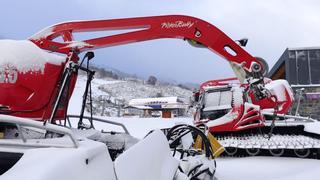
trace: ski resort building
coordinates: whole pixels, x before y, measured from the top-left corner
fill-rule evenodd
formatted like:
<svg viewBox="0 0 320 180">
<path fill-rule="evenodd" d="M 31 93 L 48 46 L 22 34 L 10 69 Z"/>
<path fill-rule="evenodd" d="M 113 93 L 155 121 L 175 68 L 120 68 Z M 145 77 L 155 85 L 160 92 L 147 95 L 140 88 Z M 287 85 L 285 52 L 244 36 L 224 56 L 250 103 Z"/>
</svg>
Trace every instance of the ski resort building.
<svg viewBox="0 0 320 180">
<path fill-rule="evenodd" d="M 188 107 L 188 104 L 184 102 L 177 97 L 159 97 L 155 98 L 147 98 L 133 99 L 129 101 L 128 106 L 130 108 L 134 108 L 131 110 L 127 110 L 133 112 L 137 110 L 141 110 L 140 116 L 145 117 L 158 117 L 169 118 L 181 116 L 184 116 Z"/>
<path fill-rule="evenodd" d="M 303 116 L 310 116 L 313 118 L 320 119 L 320 47 L 312 47 L 310 48 L 287 48 L 284 52 L 280 58 L 273 67 L 269 73 L 269 77 L 272 79 L 286 79 L 289 83 L 293 89 L 295 93 L 295 98 L 296 102 L 295 105 L 291 111 L 292 114 L 299 114 Z M 299 104 L 299 110 L 296 109 Z M 298 102 L 300 98 L 300 104 Z"/>
</svg>

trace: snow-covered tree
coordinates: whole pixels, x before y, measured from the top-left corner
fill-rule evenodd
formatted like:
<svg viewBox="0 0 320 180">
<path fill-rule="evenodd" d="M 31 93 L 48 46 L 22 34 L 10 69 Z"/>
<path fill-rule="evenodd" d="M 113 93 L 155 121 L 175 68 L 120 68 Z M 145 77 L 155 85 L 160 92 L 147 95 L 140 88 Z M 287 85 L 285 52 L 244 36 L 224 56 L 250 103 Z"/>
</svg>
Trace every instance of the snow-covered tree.
<svg viewBox="0 0 320 180">
<path fill-rule="evenodd" d="M 148 81 L 147 79 L 147 84 L 154 85 L 156 85 L 157 81 L 157 78 L 154 76 L 149 76 Z"/>
</svg>

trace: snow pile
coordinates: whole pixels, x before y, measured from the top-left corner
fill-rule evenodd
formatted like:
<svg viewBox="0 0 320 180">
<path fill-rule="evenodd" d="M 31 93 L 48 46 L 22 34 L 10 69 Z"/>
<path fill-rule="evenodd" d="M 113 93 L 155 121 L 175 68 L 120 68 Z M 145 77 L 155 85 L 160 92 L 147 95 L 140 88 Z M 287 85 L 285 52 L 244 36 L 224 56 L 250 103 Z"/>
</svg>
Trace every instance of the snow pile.
<svg viewBox="0 0 320 180">
<path fill-rule="evenodd" d="M 217 179 L 222 180 L 233 180 L 237 179 L 254 180 L 298 180 L 305 179 L 311 180 L 319 178 L 320 167 L 319 160 L 303 159 L 296 158 L 274 157 L 248 157 L 246 158 L 218 158 L 217 161 L 218 167 L 215 175 Z"/>
<path fill-rule="evenodd" d="M 304 127 L 304 131 L 317 134 L 320 134 L 320 122 L 314 122 L 312 123 L 307 123 L 303 126 L 306 126 Z"/>
<path fill-rule="evenodd" d="M 93 45 L 91 45 L 85 42 L 81 41 L 69 41 L 65 43 L 71 43 L 65 47 L 76 48 L 91 47 L 93 47 Z"/>
<path fill-rule="evenodd" d="M 292 90 L 291 90 L 290 86 L 286 80 L 274 80 L 264 86 L 272 93 L 272 94 L 276 96 L 279 101 L 287 101 L 287 99 L 286 94 L 287 92 L 291 99 L 294 99 Z"/>
<path fill-rule="evenodd" d="M 117 176 L 119 180 L 155 180 L 170 180 L 174 178 L 175 173 L 178 168 L 179 162 L 173 157 L 168 144 L 166 137 L 160 130 L 156 130 L 151 134 L 147 137 L 126 151 L 122 154 L 115 160 L 115 164 L 114 168 L 116 172 Z"/>
<path fill-rule="evenodd" d="M 65 61 L 65 57 L 54 54 L 49 53 L 41 49 L 34 44 L 30 41 L 26 40 L 16 41 L 18 40 L 0 40 L 0 67 L 6 67 L 8 66 L 16 68 L 20 72 L 25 73 L 29 71 L 37 71 L 44 72 L 45 64 L 47 63 L 51 64 L 58 65 Z"/>
<path fill-rule="evenodd" d="M 43 39 L 52 34 L 53 32 L 54 26 L 49 27 L 45 28 L 33 35 L 34 36 L 29 37 L 29 39 L 34 40 L 38 40 Z"/>
</svg>

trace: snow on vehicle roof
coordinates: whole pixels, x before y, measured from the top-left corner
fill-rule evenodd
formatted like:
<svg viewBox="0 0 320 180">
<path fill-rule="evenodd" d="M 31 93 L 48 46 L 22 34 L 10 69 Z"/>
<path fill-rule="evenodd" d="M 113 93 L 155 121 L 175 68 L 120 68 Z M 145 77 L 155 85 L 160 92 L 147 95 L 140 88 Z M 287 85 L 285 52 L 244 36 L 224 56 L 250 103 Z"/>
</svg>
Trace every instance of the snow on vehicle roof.
<svg viewBox="0 0 320 180">
<path fill-rule="evenodd" d="M 129 101 L 129 105 L 133 106 L 134 105 L 136 106 L 148 104 L 173 104 L 178 102 L 178 97 L 159 97 L 157 98 L 145 98 L 137 99 L 133 99 Z"/>
<path fill-rule="evenodd" d="M 61 56 L 51 53 L 45 51 L 41 49 L 32 42 L 28 40 L 0 40 L 0 67 L 12 66 L 20 72 L 25 73 L 29 71 L 39 71 L 43 73 L 44 69 L 46 63 L 57 65 L 59 65 L 66 60 L 66 57 Z"/>
<path fill-rule="evenodd" d="M 85 42 L 81 41 L 70 41 L 67 43 L 71 43 L 65 47 L 76 48 L 91 47 L 93 47 L 93 45 L 91 45 Z"/>
<path fill-rule="evenodd" d="M 309 123 L 305 124 L 304 131 L 316 134 L 320 134 L 320 122 L 316 121 L 318 122 Z"/>
<path fill-rule="evenodd" d="M 218 86 L 205 86 L 204 89 L 205 91 L 216 90 L 227 88 L 231 88 L 231 85 L 222 85 Z"/>
<path fill-rule="evenodd" d="M 287 92 L 291 99 L 294 99 L 292 91 L 290 90 L 290 86 L 286 80 L 282 80 L 281 79 L 270 82 L 264 86 L 268 89 L 268 90 L 272 92 L 272 94 L 276 95 L 277 99 L 280 101 L 285 101 L 287 100 L 285 92 Z"/>
<path fill-rule="evenodd" d="M 185 109 L 187 106 L 187 104 L 182 101 L 177 97 L 160 97 L 156 98 L 151 98 L 133 99 L 128 102 L 129 107 L 132 107 L 140 109 Z"/>
</svg>

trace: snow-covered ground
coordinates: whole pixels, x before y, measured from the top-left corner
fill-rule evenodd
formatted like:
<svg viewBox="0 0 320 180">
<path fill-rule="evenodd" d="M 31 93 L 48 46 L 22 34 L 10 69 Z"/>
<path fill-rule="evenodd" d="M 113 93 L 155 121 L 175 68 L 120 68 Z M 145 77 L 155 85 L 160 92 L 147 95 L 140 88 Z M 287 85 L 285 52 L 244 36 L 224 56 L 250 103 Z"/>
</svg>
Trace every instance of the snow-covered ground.
<svg viewBox="0 0 320 180">
<path fill-rule="evenodd" d="M 302 159 L 295 158 L 273 157 L 248 157 L 244 158 L 217 158 L 217 167 L 216 178 L 219 180 L 233 180 L 237 179 L 252 180 L 316 180 L 320 178 L 320 160 Z"/>
<path fill-rule="evenodd" d="M 280 180 L 295 180 L 308 179 L 315 180 L 320 178 L 320 161 L 317 160 L 293 158 L 271 157 L 246 157 L 244 158 L 217 158 L 217 164 L 216 179 L 221 180 L 233 180 L 237 179 L 254 180 L 269 180 L 273 179 Z M 102 117 L 102 118 L 117 122 L 123 123 L 127 128 L 131 135 L 141 139 L 150 131 L 154 129 L 170 127 L 177 123 L 192 123 L 192 118 L 176 118 L 172 119 L 152 118 L 126 118 Z M 81 91 L 83 85 L 78 85 L 75 89 L 73 96 L 70 103 L 69 114 L 79 114 L 82 100 L 82 95 L 83 91 Z M 96 128 L 99 129 L 121 131 L 121 128 L 100 123 L 96 123 Z M 95 89 L 94 93 L 101 93 L 99 89 Z M 80 83 L 84 84 L 83 79 Z"/>
</svg>

